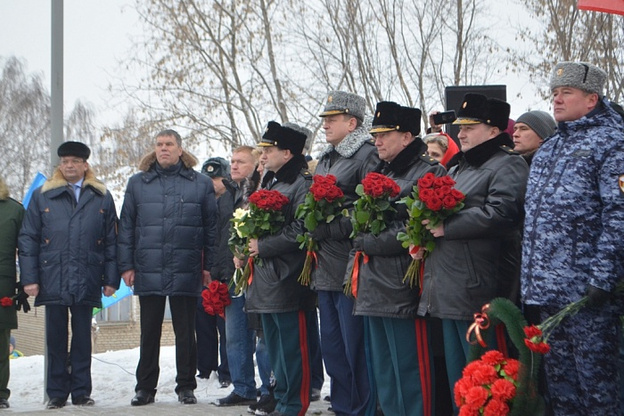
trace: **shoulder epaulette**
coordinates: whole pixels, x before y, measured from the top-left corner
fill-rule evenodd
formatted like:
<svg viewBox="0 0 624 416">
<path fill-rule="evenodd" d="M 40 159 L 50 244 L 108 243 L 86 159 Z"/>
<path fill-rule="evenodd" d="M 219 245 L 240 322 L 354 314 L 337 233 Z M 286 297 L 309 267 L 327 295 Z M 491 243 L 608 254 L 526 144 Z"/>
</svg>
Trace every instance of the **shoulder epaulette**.
<svg viewBox="0 0 624 416">
<path fill-rule="evenodd" d="M 366 144 L 373 145 L 374 147 L 375 143 L 375 139 L 373 138 L 371 138 L 363 142 Z"/>
<path fill-rule="evenodd" d="M 502 145 L 501 144 L 500 149 L 507 153 L 511 155 L 520 155 L 510 147 L 506 145 Z"/>
<path fill-rule="evenodd" d="M 439 163 L 438 161 L 425 153 L 424 153 L 419 156 L 419 158 L 420 160 L 425 162 L 429 164 L 430 165 L 435 165 Z"/>
<path fill-rule="evenodd" d="M 304 169 L 299 173 L 306 179 L 312 179 L 313 175 L 308 169 Z"/>
</svg>

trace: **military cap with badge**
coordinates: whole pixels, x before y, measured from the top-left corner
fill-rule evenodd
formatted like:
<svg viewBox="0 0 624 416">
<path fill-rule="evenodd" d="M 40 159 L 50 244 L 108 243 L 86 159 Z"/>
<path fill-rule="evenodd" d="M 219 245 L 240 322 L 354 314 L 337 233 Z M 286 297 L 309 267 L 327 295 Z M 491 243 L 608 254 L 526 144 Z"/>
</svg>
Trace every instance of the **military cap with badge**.
<svg viewBox="0 0 624 416">
<path fill-rule="evenodd" d="M 207 176 L 214 178 L 223 177 L 221 178 L 229 177 L 230 173 L 230 165 L 228 161 L 221 157 L 211 157 L 204 162 L 202 166 L 201 172 Z"/>
<path fill-rule="evenodd" d="M 364 98 L 356 94 L 342 91 L 331 91 L 328 96 L 323 112 L 318 116 L 325 117 L 335 115 L 344 114 L 351 115 L 363 122 L 366 110 L 366 102 Z"/>
<path fill-rule="evenodd" d="M 372 134 L 391 131 L 410 132 L 413 136 L 417 136 L 420 132 L 421 116 L 421 110 L 417 108 L 405 107 L 390 101 L 382 101 L 377 104 L 374 117 L 372 123 L 372 128 L 368 131 Z"/>
<path fill-rule="evenodd" d="M 307 138 L 306 134 L 289 127 L 283 126 L 274 121 L 270 121 L 267 126 L 261 140 L 258 144 L 259 147 L 265 147 L 276 146 L 282 150 L 290 150 L 293 155 L 297 155 L 302 154 Z"/>
<path fill-rule="evenodd" d="M 467 125 L 484 123 L 499 128 L 502 132 L 507 128 L 510 111 L 510 106 L 507 102 L 494 98 L 489 98 L 482 94 L 468 93 L 464 97 L 463 102 L 457 113 L 457 118 L 452 124 Z"/>
</svg>

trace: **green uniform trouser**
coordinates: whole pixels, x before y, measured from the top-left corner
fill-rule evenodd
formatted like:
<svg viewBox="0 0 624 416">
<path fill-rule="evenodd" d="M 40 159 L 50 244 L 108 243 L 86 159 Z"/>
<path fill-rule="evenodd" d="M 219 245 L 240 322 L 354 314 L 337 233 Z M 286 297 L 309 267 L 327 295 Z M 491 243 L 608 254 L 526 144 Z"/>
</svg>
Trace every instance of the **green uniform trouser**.
<svg viewBox="0 0 624 416">
<path fill-rule="evenodd" d="M 373 371 L 377 388 L 377 394 L 381 408 L 385 415 L 402 416 L 431 416 L 435 414 L 434 405 L 433 354 L 430 348 L 429 321 L 423 318 L 417 318 L 407 319 L 369 316 L 367 320 L 370 333 L 370 346 Z"/>
<path fill-rule="evenodd" d="M 7 389 L 10 375 L 9 344 L 10 342 L 10 329 L 0 329 L 0 398 L 8 399 L 10 395 L 10 391 L 8 388 Z"/>
</svg>

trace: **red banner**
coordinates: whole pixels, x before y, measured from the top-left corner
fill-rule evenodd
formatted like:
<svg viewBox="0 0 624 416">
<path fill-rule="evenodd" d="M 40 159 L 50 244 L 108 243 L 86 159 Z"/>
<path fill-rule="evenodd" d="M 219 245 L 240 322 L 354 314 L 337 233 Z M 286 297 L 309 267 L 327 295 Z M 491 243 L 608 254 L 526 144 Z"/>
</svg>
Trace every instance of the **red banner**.
<svg viewBox="0 0 624 416">
<path fill-rule="evenodd" d="M 578 9 L 602 12 L 624 15 L 624 0 L 578 0 Z"/>
</svg>

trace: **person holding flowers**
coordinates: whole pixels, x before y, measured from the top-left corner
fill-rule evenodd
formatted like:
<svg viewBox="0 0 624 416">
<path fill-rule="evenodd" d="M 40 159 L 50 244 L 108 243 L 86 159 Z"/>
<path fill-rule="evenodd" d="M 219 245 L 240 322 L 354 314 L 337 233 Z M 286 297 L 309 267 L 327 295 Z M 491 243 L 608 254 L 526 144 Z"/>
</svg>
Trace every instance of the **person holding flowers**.
<svg viewBox="0 0 624 416">
<path fill-rule="evenodd" d="M 464 208 L 433 227 L 428 226 L 435 239 L 435 249 L 428 254 L 424 272 L 424 286 L 418 311 L 421 316 L 428 315 L 442 319 L 446 367 L 451 391 L 459 379 L 466 364 L 470 346 L 465 335 L 473 319 L 473 314 L 495 297 L 505 297 L 516 301 L 519 287 L 520 244 L 525 188 L 529 169 L 524 159 L 512 151 L 513 143 L 506 130 L 510 109 L 509 103 L 477 94 L 466 94 L 455 123 L 460 125 L 459 139 L 461 150 L 449 163 L 449 176 L 456 182 L 454 187 L 465 195 Z"/>
<path fill-rule="evenodd" d="M 587 302 L 576 315 L 566 317 L 548 336 L 550 351 L 544 358 L 546 378 L 554 415 L 622 415 L 619 405 L 618 345 L 621 328 L 619 317 L 622 313 L 622 297 L 613 293 L 624 277 L 624 238 L 624 131 L 622 118 L 603 95 L 607 74 L 601 69 L 586 62 L 561 62 L 554 66 L 550 81 L 551 98 L 558 129 L 546 139 L 534 157 L 528 182 L 522 258 L 522 299 L 526 304 L 538 307 L 542 321 L 549 319 L 572 303 Z"/>
<path fill-rule="evenodd" d="M 376 206 L 385 206 L 381 198 L 389 202 L 388 210 L 370 215 L 370 227 L 359 222 L 365 217 L 354 213 L 355 228 L 358 232 L 353 241 L 354 250 L 362 252 L 364 260 L 360 262 L 357 282 L 351 281 L 352 292 L 355 296 L 355 315 L 364 317 L 370 336 L 369 366 L 374 374 L 380 407 L 385 415 L 434 415 L 433 370 L 433 353 L 430 349 L 429 320 L 417 316 L 419 292 L 403 280 L 411 259 L 408 252 L 396 238 L 398 232 L 405 231 L 406 207 L 396 203 L 399 199 L 411 193 L 418 180 L 426 174 L 443 175 L 446 171 L 437 161 L 426 155 L 427 147 L 419 137 L 420 129 L 421 111 L 416 108 L 404 107 L 394 102 L 378 102 L 376 108 L 371 130 L 381 163 L 362 182 L 362 198 L 374 198 Z M 381 218 L 385 219 L 384 224 L 374 223 Z"/>
<path fill-rule="evenodd" d="M 339 415 L 363 415 L 375 410 L 374 403 L 371 410 L 369 377 L 365 361 L 363 317 L 353 315 L 353 299 L 343 294 L 343 281 L 352 244 L 349 236 L 352 231 L 351 221 L 348 217 L 338 215 L 329 223 L 319 223 L 312 233 L 312 238 L 317 244 L 317 265 L 312 269 L 311 286 L 317 293 L 319 306 L 322 354 L 326 370 L 331 379 L 331 407 Z M 324 108 L 320 116 L 323 120 L 323 129 L 328 144 L 319 157 L 316 174 L 325 176 L 333 175 L 336 185 L 343 193 L 342 209 L 352 210 L 353 203 L 358 197 L 354 190 L 367 173 L 379 163 L 371 137 L 363 123 L 366 107 L 365 99 L 359 95 L 342 91 L 330 91 Z"/>
<path fill-rule="evenodd" d="M 278 192 L 289 200 L 282 210 L 284 221 L 281 228 L 277 233 L 249 239 L 249 255 L 260 260 L 255 262 L 253 274 L 246 291 L 246 311 L 261 314 L 266 345 L 276 381 L 274 393 L 278 402 L 273 415 L 293 415 L 304 414 L 310 403 L 311 361 L 307 338 L 310 331 L 317 331 L 315 316 L 316 297 L 309 287 L 301 285 L 297 280 L 302 270 L 306 253 L 300 249 L 296 236 L 304 233 L 303 220 L 295 219 L 296 207 L 303 203 L 312 181 L 312 176 L 307 170 L 307 164 L 302 153 L 306 138 L 305 134 L 272 121 L 268 125 L 259 144 L 263 151 L 261 158 L 266 172 L 262 182 L 262 189 Z"/>
</svg>

